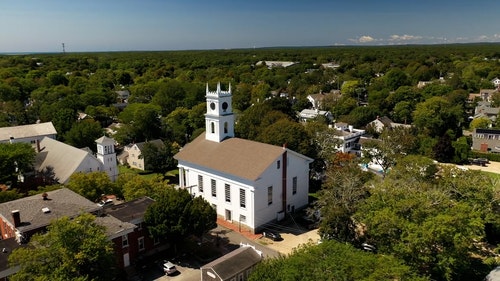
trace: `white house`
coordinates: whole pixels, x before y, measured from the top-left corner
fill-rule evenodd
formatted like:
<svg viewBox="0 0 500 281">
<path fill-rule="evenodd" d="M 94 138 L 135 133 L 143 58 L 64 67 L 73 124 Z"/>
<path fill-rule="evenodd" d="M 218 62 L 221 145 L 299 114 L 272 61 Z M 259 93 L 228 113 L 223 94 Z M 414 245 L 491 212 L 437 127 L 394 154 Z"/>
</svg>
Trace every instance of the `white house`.
<svg viewBox="0 0 500 281">
<path fill-rule="evenodd" d="M 365 134 L 365 130 L 357 129 L 353 128 L 353 126 L 346 123 L 340 122 L 334 123 L 334 137 L 342 142 L 339 145 L 338 150 L 343 153 L 353 153 L 359 156 L 361 155 L 359 141 L 361 137 Z"/>
<path fill-rule="evenodd" d="M 328 122 L 332 122 L 333 120 L 333 116 L 331 112 L 329 111 L 320 110 L 316 109 L 304 109 L 299 113 L 299 117 L 300 121 L 305 122 L 314 120 L 319 116 L 324 116 Z"/>
<path fill-rule="evenodd" d="M 36 158 L 35 169 L 41 171 L 50 167 L 53 171 L 59 183 L 66 184 L 73 173 L 81 172 L 85 173 L 101 171 L 106 172 L 112 181 L 116 180 L 118 173 L 116 154 L 114 150 L 114 140 L 107 137 L 102 137 L 96 140 L 97 148 L 97 154 L 95 155 L 86 149 L 79 149 L 45 136 L 39 144 Z"/>
<path fill-rule="evenodd" d="M 0 128 L 0 143 L 13 143 L 15 142 L 30 143 L 34 145 L 45 137 L 56 139 L 57 132 L 51 121 L 50 122 L 41 123 L 25 125 L 9 127 L 4 127 Z"/>
<path fill-rule="evenodd" d="M 206 132 L 195 139 L 173 157 L 178 160 L 180 186 L 189 189 L 191 194 L 205 198 L 216 210 L 219 217 L 238 225 L 253 232 L 258 232 L 265 224 L 276 220 L 280 220 L 288 213 L 304 207 L 308 204 L 309 174 L 309 164 L 314 160 L 286 148 L 238 138 L 234 138 L 234 117 L 232 109 L 232 97 L 230 85 L 228 91 L 222 91 L 219 83 L 216 91 L 209 91 L 208 86 L 206 92 L 207 107 L 206 120 Z"/>
</svg>

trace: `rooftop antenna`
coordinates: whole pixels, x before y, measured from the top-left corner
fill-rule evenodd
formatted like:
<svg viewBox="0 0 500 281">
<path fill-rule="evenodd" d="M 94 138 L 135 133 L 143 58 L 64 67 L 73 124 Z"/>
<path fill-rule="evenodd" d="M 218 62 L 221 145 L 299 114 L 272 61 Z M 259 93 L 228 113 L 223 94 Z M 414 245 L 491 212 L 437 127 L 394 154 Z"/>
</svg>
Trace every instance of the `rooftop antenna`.
<svg viewBox="0 0 500 281">
<path fill-rule="evenodd" d="M 62 49 L 64 55 L 65 53 L 65 43 L 62 43 Z"/>
</svg>

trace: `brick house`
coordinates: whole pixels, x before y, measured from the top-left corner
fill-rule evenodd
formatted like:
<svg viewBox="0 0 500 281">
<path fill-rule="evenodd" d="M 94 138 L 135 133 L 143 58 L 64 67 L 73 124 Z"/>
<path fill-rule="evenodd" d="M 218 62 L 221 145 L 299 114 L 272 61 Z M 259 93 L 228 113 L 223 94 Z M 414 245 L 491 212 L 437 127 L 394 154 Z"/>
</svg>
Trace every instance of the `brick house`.
<svg viewBox="0 0 500 281">
<path fill-rule="evenodd" d="M 122 204 L 112 205 L 103 209 L 103 213 L 117 219 L 121 222 L 132 224 L 134 227 L 132 231 L 124 233 L 117 233 L 112 238 L 118 263 L 121 268 L 125 268 L 131 265 L 131 262 L 139 260 L 146 256 L 168 248 L 169 245 L 164 243 L 159 239 L 154 239 L 150 236 L 148 231 L 144 224 L 144 215 L 149 205 L 155 201 L 148 197 L 142 197 Z"/>
<path fill-rule="evenodd" d="M 2 241 L 13 241 L 18 245 L 26 245 L 33 234 L 45 231 L 52 220 L 64 217 L 73 218 L 84 212 L 96 215 L 96 223 L 105 227 L 106 234 L 113 243 L 118 267 L 124 269 L 142 257 L 168 247 L 159 240 L 154 240 L 149 237 L 147 230 L 143 225 L 144 215 L 148 206 L 154 201 L 150 197 L 145 197 L 119 204 L 101 207 L 78 194 L 66 188 L 55 190 L 11 201 L 0 204 L 0 232 L 2 236 Z M 13 274 L 17 271 L 9 268 L 7 263 L 0 263 L 0 278 Z M 11 244 L 10 248 L 14 248 Z"/>
</svg>

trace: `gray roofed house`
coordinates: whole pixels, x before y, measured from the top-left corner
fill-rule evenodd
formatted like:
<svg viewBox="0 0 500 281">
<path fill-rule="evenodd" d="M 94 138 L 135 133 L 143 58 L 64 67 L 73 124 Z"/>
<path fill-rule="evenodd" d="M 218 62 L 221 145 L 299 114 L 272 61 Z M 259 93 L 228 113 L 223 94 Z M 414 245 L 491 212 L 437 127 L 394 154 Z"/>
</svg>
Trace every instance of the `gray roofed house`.
<svg viewBox="0 0 500 281">
<path fill-rule="evenodd" d="M 60 189 L 15 200 L 6 202 L 0 204 L 0 219 L 2 223 L 0 227 L 3 239 L 14 238 L 19 242 L 24 242 L 28 240 L 31 235 L 44 229 L 50 224 L 52 220 L 60 218 L 64 216 L 69 217 L 75 217 L 81 213 L 90 213 L 97 212 L 100 208 L 99 206 L 80 195 L 66 188 Z"/>
<path fill-rule="evenodd" d="M 91 153 L 87 150 L 77 148 L 47 137 L 39 142 L 39 150 L 36 157 L 35 170 L 40 171 L 49 167 L 53 168 L 54 173 L 59 183 L 67 183 L 70 177 L 73 173 L 82 172 L 86 173 L 89 172 L 103 171 L 103 164 Z"/>
<path fill-rule="evenodd" d="M 95 222 L 100 225 L 105 227 L 107 237 L 111 240 L 133 232 L 137 225 L 128 222 L 122 221 L 115 217 L 108 215 L 104 216 L 97 216 Z"/>
<path fill-rule="evenodd" d="M 144 219 L 144 216 L 148 207 L 155 201 L 149 197 L 143 197 L 126 202 L 108 207 L 107 206 L 104 210 L 105 213 L 114 217 L 121 221 L 128 222 L 134 224 L 142 223 Z"/>
<path fill-rule="evenodd" d="M 376 132 L 381 133 L 385 127 L 387 129 L 398 127 L 405 127 L 410 129 L 411 125 L 393 122 L 390 118 L 386 116 L 381 116 L 383 117 L 378 117 L 374 120 L 369 123 L 368 123 L 367 127 L 369 126 L 373 126 L 373 128 Z"/>
<path fill-rule="evenodd" d="M 224 281 L 235 280 L 242 281 L 247 280 L 254 266 L 261 261 L 262 257 L 261 253 L 257 251 L 251 246 L 244 245 L 237 249 L 205 265 L 201 267 L 201 281 Z"/>
<path fill-rule="evenodd" d="M 41 141 L 44 137 L 48 137 L 54 139 L 56 138 L 57 132 L 51 121 L 44 123 L 33 124 L 18 126 L 8 127 L 4 127 L 0 128 L 0 143 L 17 142 L 29 143 L 34 144 L 38 141 Z"/>
</svg>

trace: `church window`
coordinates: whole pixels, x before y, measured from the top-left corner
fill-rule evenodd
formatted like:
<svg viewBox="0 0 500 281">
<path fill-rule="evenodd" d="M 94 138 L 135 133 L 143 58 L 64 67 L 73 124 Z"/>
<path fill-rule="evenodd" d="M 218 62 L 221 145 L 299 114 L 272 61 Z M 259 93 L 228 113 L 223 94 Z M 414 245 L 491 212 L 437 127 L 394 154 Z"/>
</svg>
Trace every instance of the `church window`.
<svg viewBox="0 0 500 281">
<path fill-rule="evenodd" d="M 215 179 L 211 179 L 211 192 L 213 197 L 216 197 L 217 196 L 216 187 L 216 181 Z"/>
<path fill-rule="evenodd" d="M 274 187 L 270 186 L 268 188 L 268 205 L 271 205 L 273 201 L 273 188 Z"/>
<path fill-rule="evenodd" d="M 210 123 L 211 129 L 211 133 L 215 133 L 215 126 L 214 122 L 212 122 Z"/>
<path fill-rule="evenodd" d="M 198 188 L 200 193 L 203 193 L 203 177 L 202 175 L 198 175 Z"/>
<path fill-rule="evenodd" d="M 280 160 L 278 160 L 277 163 L 277 169 L 280 169 Z"/>
<path fill-rule="evenodd" d="M 244 189 L 240 189 L 240 207 L 245 208 L 246 208 L 246 194 Z"/>
<path fill-rule="evenodd" d="M 225 184 L 225 201 L 227 202 L 231 202 L 230 186 L 229 184 Z"/>
<path fill-rule="evenodd" d="M 293 177 L 292 182 L 292 193 L 295 194 L 297 193 L 297 177 Z"/>
<path fill-rule="evenodd" d="M 227 134 L 228 132 L 228 124 L 226 121 L 224 124 L 224 133 Z"/>
</svg>

